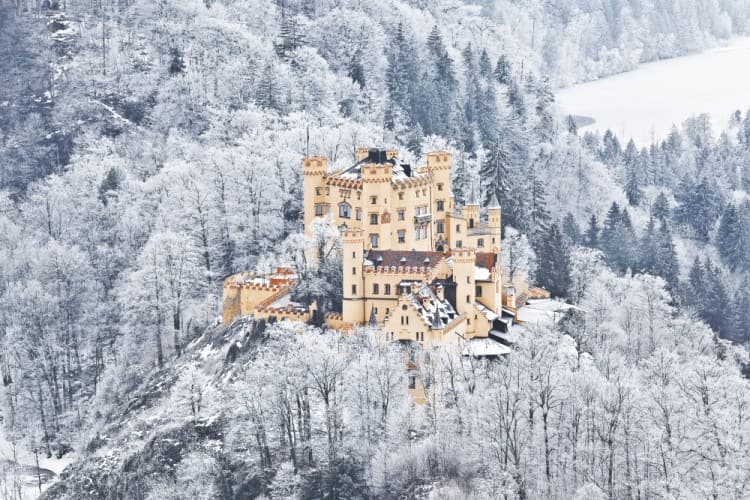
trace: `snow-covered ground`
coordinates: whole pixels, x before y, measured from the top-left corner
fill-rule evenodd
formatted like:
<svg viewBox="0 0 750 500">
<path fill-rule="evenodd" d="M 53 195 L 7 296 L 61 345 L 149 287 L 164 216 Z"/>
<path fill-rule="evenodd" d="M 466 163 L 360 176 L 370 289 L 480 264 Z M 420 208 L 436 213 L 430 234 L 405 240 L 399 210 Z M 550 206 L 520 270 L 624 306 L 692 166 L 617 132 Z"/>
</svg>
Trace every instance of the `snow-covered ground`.
<svg viewBox="0 0 750 500">
<path fill-rule="evenodd" d="M 62 471 L 66 466 L 74 461 L 75 457 L 71 453 L 59 459 L 54 458 L 46 458 L 43 453 L 38 456 L 39 470 L 36 465 L 37 459 L 32 452 L 10 442 L 0 427 L 0 499 L 28 500 L 37 499 L 40 495 L 39 483 L 41 479 L 41 491 L 45 490 L 49 485 Z"/>
<path fill-rule="evenodd" d="M 540 325 L 543 326 L 551 326 L 561 319 L 566 309 L 573 307 L 563 302 L 552 299 L 530 299 L 527 304 L 520 308 L 517 313 L 517 319 L 525 325 L 530 326 Z"/>
<path fill-rule="evenodd" d="M 690 116 L 706 112 L 711 114 L 713 128 L 716 133 L 726 128 L 731 113 L 738 109 L 745 111 L 750 105 L 750 37 L 736 38 L 727 46 L 688 56 L 644 64 L 636 70 L 559 90 L 556 95 L 560 110 L 565 113 L 593 118 L 594 123 L 582 129 L 612 130 L 622 139 L 632 137 L 640 147 L 650 144 L 653 136 L 657 141 L 663 139 L 673 124 L 679 125 Z"/>
</svg>

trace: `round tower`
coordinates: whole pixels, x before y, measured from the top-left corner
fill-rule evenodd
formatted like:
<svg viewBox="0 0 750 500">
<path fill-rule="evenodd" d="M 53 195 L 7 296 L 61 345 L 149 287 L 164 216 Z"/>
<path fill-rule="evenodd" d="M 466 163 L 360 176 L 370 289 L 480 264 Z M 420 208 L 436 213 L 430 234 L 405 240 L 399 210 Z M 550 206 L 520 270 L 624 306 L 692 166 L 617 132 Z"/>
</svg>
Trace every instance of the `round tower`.
<svg viewBox="0 0 750 500">
<path fill-rule="evenodd" d="M 496 252 L 500 252 L 501 230 L 501 208 L 496 196 L 494 194 L 487 209 L 488 226 L 492 231 L 492 251 Z"/>
</svg>

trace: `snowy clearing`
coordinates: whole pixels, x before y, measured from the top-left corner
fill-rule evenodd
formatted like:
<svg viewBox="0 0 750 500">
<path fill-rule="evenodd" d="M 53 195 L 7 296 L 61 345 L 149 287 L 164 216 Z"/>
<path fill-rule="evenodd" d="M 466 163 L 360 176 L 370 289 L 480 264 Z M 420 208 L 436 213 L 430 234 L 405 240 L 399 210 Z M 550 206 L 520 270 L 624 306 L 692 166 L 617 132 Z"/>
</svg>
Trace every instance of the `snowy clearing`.
<svg viewBox="0 0 750 500">
<path fill-rule="evenodd" d="M 735 39 L 727 46 L 688 56 L 644 64 L 636 70 L 559 90 L 556 97 L 560 110 L 565 113 L 594 118 L 594 123 L 580 128 L 602 131 L 610 129 L 626 142 L 631 136 L 639 146 L 649 145 L 654 137 L 658 141 L 664 138 L 673 124 L 680 124 L 692 115 L 710 112 L 714 132 L 718 134 L 720 130 L 726 128 L 730 114 L 738 109 L 745 111 L 750 105 L 750 67 L 747 63 L 750 58 L 750 37 Z"/>
</svg>

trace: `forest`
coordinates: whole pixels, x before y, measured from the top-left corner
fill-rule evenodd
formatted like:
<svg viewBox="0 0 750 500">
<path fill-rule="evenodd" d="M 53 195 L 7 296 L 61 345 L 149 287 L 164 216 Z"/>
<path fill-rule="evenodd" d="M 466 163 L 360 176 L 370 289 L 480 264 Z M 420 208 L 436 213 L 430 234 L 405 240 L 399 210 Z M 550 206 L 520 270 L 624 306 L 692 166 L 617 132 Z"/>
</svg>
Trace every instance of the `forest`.
<svg viewBox="0 0 750 500">
<path fill-rule="evenodd" d="M 728 117 L 695 116 L 644 149 L 614 134 L 585 132 L 555 108 L 555 88 L 631 69 L 640 63 L 701 50 L 750 31 L 748 0 L 482 0 L 470 1 L 248 0 L 0 0 L 0 409 L 4 440 L 46 457 L 72 457 L 73 464 L 42 495 L 48 499 L 121 498 L 740 498 L 748 496 L 748 355 L 750 236 L 750 102 Z M 415 407 L 406 392 L 401 349 L 376 344 L 367 330 L 346 336 L 311 325 L 241 321 L 228 330 L 217 327 L 223 277 L 235 272 L 293 263 L 302 277 L 297 293 L 335 309 L 336 261 L 306 266 L 302 230 L 301 157 L 323 154 L 334 167 L 350 165 L 357 146 L 397 147 L 408 162 L 423 163 L 425 151 L 448 150 L 454 158 L 452 188 L 458 205 L 477 192 L 485 206 L 496 196 L 503 208 L 503 264 L 513 273 L 524 273 L 572 307 L 556 326 L 529 328 L 514 353 L 501 363 L 414 351 L 429 404 Z M 3 498 L 18 498 L 18 479 L 5 467 L 0 477 Z M 709 120 L 725 121 L 724 133 L 714 138 Z"/>
</svg>

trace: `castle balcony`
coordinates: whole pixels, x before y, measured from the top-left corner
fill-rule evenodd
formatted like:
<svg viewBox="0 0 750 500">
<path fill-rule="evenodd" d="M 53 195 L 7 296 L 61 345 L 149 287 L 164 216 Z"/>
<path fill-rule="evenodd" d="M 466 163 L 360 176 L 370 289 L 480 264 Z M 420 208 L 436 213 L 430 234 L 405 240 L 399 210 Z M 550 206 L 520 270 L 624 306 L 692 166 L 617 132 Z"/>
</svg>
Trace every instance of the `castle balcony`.
<svg viewBox="0 0 750 500">
<path fill-rule="evenodd" d="M 425 214 L 415 215 L 414 218 L 414 223 L 417 225 L 428 223 L 432 221 L 432 215 L 431 213 L 427 213 Z"/>
</svg>

